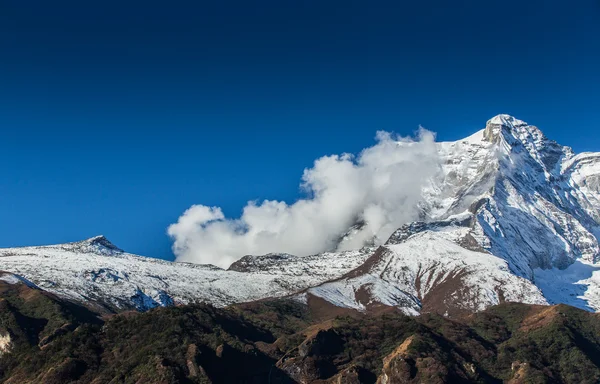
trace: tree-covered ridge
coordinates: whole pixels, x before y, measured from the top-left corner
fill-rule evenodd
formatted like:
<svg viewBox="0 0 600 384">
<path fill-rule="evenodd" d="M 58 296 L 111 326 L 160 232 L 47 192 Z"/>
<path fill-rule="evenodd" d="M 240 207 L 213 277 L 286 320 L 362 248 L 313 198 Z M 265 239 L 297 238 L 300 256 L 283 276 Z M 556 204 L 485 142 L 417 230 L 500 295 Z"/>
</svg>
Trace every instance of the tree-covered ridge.
<svg viewBox="0 0 600 384">
<path fill-rule="evenodd" d="M 596 383 L 600 378 L 600 320 L 597 315 L 567 306 L 535 306 L 508 302 L 456 320 L 432 314 L 410 317 L 393 310 L 367 315 L 349 311 L 328 316 L 296 301 L 276 300 L 249 303 L 222 309 L 203 304 L 154 309 L 145 313 L 131 312 L 101 318 L 84 308 L 58 299 L 40 290 L 21 284 L 0 284 L 0 381 L 7 383 L 347 383 Z"/>
</svg>

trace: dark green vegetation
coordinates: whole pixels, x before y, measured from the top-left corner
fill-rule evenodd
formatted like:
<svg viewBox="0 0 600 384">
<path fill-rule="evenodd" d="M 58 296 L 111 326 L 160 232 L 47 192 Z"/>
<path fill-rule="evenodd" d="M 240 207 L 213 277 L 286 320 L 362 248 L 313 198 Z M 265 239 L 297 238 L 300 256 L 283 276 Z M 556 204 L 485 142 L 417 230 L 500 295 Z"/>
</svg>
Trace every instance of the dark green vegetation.
<svg viewBox="0 0 600 384">
<path fill-rule="evenodd" d="M 550 307 L 507 303 L 461 319 L 452 320 L 433 314 L 410 318 L 392 310 L 375 315 L 362 315 L 351 312 L 335 318 L 317 317 L 309 307 L 292 301 L 282 300 L 257 302 L 221 309 L 201 304 L 152 310 L 146 313 L 128 312 L 101 319 L 86 309 L 60 300 L 42 291 L 19 284 L 0 283 L 0 381 L 7 383 L 288 383 L 299 382 L 340 383 L 502 383 L 597 383 L 600 379 L 600 318 L 596 315 L 563 305 Z"/>
</svg>

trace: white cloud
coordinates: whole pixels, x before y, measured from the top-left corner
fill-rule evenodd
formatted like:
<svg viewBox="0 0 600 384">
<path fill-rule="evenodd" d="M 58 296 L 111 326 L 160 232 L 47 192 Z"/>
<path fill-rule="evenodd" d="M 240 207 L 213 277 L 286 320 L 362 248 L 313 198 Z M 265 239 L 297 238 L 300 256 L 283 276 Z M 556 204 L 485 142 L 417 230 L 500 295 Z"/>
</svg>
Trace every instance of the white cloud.
<svg viewBox="0 0 600 384">
<path fill-rule="evenodd" d="M 225 267 L 246 254 L 260 255 L 273 252 L 283 252 L 299 255 L 307 255 L 335 249 L 349 249 L 361 247 L 365 242 L 375 238 L 377 243 L 383 243 L 395 229 L 404 223 L 418 219 L 420 212 L 421 190 L 439 169 L 439 160 L 434 141 L 434 134 L 421 128 L 415 139 L 395 137 L 388 132 L 378 132 L 376 145 L 365 149 L 357 156 L 348 154 L 325 156 L 316 160 L 313 167 L 304 171 L 301 186 L 307 197 L 290 204 L 280 201 L 269 200 L 248 203 L 239 218 L 225 218 L 220 208 L 195 205 L 184 212 L 177 222 L 168 228 L 168 233 L 174 240 L 173 249 L 179 261 L 214 264 Z M 340 242 L 340 237 L 359 220 L 366 223 L 356 233 Z"/>
</svg>

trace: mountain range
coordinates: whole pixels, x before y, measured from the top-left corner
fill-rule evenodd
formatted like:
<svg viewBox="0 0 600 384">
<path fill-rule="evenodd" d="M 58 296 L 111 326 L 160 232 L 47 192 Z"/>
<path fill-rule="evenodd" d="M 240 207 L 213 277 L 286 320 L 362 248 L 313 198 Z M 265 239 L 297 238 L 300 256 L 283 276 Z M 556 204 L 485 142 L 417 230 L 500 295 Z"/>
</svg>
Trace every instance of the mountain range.
<svg viewBox="0 0 600 384">
<path fill-rule="evenodd" d="M 594 312 L 600 309 L 600 153 L 574 153 L 572 149 L 548 139 L 538 128 L 508 115 L 498 115 L 487 122 L 485 128 L 460 141 L 435 143 L 440 160 L 437 171 L 422 189 L 419 203 L 420 221 L 407 223 L 396 230 L 387 241 L 367 241 L 361 249 L 304 256 L 281 254 L 244 256 L 225 269 L 210 265 L 162 261 L 126 253 L 102 236 L 68 244 L 0 249 L 0 270 L 5 271 L 3 281 L 26 282 L 31 286 L 104 313 L 114 313 L 132 309 L 144 311 L 155 307 L 204 302 L 220 307 L 259 300 L 285 297 L 319 311 L 335 312 L 340 309 L 362 312 L 381 312 L 393 307 L 408 315 L 435 313 L 452 317 L 474 312 L 505 302 L 547 305 L 563 303 Z M 353 236 L 352 227 L 341 238 Z M 408 143 L 397 142 L 398 151 Z"/>
</svg>

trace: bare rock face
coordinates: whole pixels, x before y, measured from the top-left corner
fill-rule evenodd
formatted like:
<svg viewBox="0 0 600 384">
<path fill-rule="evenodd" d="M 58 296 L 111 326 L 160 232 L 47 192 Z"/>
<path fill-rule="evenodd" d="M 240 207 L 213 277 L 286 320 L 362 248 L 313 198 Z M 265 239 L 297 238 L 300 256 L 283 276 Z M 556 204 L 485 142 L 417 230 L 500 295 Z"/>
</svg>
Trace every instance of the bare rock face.
<svg viewBox="0 0 600 384">
<path fill-rule="evenodd" d="M 205 383 L 211 383 L 211 382 L 204 369 L 201 365 L 198 364 L 199 355 L 201 354 L 196 344 L 189 344 L 186 354 L 186 363 L 188 370 L 188 377 L 193 378 L 198 381 Z"/>
<path fill-rule="evenodd" d="M 415 377 L 415 364 L 414 360 L 408 358 L 407 350 L 414 338 L 413 336 L 408 338 L 401 344 L 389 355 L 384 358 L 383 363 L 383 367 L 381 375 L 377 378 L 377 384 L 408 383 Z"/>
<path fill-rule="evenodd" d="M 311 357 L 305 358 L 291 358 L 284 361 L 278 362 L 277 367 L 289 377 L 293 380 L 299 383 L 310 383 L 324 379 L 327 375 L 327 369 L 324 370 L 321 363 L 316 359 Z"/>
<path fill-rule="evenodd" d="M 416 234 L 426 231 L 440 231 L 446 229 L 451 229 L 457 227 L 472 228 L 474 224 L 474 218 L 470 215 L 464 215 L 460 216 L 452 217 L 446 220 L 442 220 L 431 222 L 414 222 L 404 225 L 394 232 L 387 241 L 385 245 L 390 245 L 399 244 L 405 241 L 410 237 Z"/>
<path fill-rule="evenodd" d="M 229 266 L 228 270 L 232 271 L 243 272 L 252 272 L 269 271 L 270 267 L 274 265 L 279 265 L 286 260 L 288 260 L 295 257 L 295 256 L 287 254 L 268 254 L 270 255 L 258 256 L 246 255 L 233 263 Z"/>
<path fill-rule="evenodd" d="M 443 384 L 449 382 L 448 370 L 446 365 L 432 357 L 420 357 L 414 358 L 409 355 L 408 350 L 415 337 L 412 336 L 408 338 L 389 355 L 384 358 L 382 372 L 377 380 L 377 384 L 390 384 L 427 383 Z"/>
<path fill-rule="evenodd" d="M 230 347 L 226 344 L 221 344 L 216 348 L 215 353 L 215 355 L 219 358 L 223 358 L 225 354 L 230 353 L 231 353 L 231 351 Z"/>
</svg>

